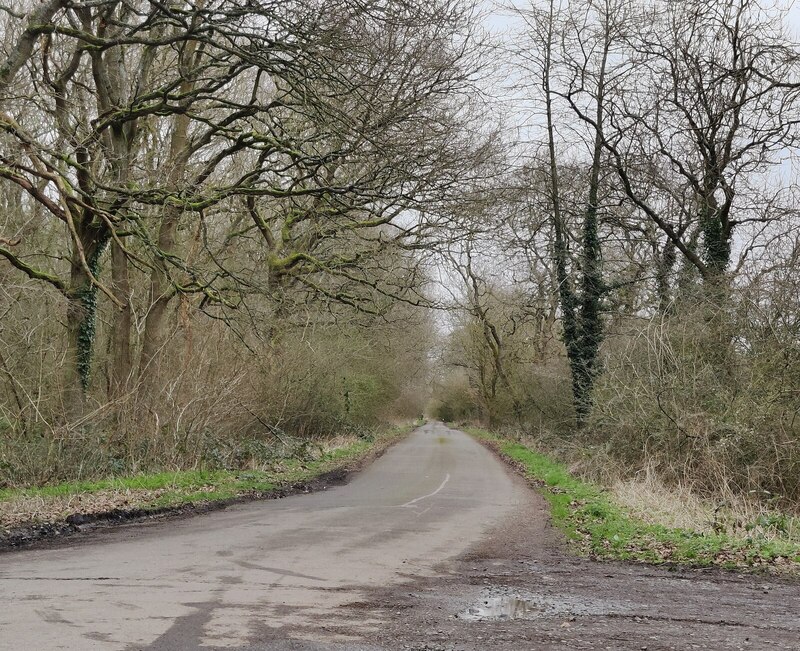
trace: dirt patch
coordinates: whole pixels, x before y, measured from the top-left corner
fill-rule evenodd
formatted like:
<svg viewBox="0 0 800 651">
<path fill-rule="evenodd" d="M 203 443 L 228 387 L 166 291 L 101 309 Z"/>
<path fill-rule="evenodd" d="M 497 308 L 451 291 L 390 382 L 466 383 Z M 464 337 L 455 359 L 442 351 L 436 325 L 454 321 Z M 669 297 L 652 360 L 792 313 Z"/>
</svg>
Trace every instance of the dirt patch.
<svg viewBox="0 0 800 651">
<path fill-rule="evenodd" d="M 232 505 L 267 499 L 279 499 L 288 496 L 319 491 L 334 486 L 346 484 L 352 475 L 381 456 L 403 437 L 395 437 L 379 443 L 361 458 L 347 460 L 339 467 L 326 472 L 310 480 L 283 485 L 269 491 L 250 491 L 228 499 L 196 502 L 150 509 L 125 507 L 125 492 L 120 492 L 118 497 L 111 499 L 107 496 L 96 496 L 90 493 L 75 496 L 75 511 L 59 519 L 47 521 L 35 520 L 31 517 L 26 518 L 24 513 L 16 513 L 11 525 L 0 529 L 0 553 L 34 545 L 41 546 L 54 546 L 75 535 L 103 531 L 119 525 L 151 522 L 163 520 L 190 517 L 220 510 Z M 37 507 L 36 498 L 32 498 L 30 515 L 35 516 Z M 105 499 L 107 508 L 103 508 L 101 499 Z M 90 508 L 81 509 L 82 504 Z M 148 491 L 155 494 L 159 491 Z"/>
</svg>

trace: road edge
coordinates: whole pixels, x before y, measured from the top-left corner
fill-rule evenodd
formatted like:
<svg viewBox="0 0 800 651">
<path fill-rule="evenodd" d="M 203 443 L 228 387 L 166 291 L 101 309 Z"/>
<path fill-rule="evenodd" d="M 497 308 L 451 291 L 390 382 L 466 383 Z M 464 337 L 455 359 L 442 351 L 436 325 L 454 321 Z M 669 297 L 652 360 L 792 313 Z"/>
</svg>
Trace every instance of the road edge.
<svg viewBox="0 0 800 651">
<path fill-rule="evenodd" d="M 353 476 L 382 456 L 393 446 L 409 436 L 422 425 L 399 429 L 397 433 L 380 438 L 360 456 L 346 459 L 337 465 L 305 480 L 285 483 L 267 491 L 251 491 L 226 499 L 187 503 L 150 509 L 139 508 L 119 509 L 88 514 L 74 513 L 60 520 L 44 523 L 31 522 L 7 528 L 0 533 L 0 555 L 33 549 L 50 548 L 91 538 L 93 534 L 99 534 L 127 525 L 142 525 L 150 523 L 184 519 L 216 512 L 234 505 L 277 499 L 316 492 L 347 484 Z"/>
</svg>

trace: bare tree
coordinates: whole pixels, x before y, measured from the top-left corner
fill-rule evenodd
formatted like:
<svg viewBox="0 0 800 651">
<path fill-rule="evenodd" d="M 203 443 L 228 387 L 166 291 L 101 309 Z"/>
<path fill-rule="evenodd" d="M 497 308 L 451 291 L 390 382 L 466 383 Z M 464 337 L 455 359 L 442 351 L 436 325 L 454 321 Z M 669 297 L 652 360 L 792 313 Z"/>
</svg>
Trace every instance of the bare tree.
<svg viewBox="0 0 800 651">
<path fill-rule="evenodd" d="M 534 7 L 517 11 L 528 29 L 523 44 L 514 54 L 532 80 L 523 82 L 523 87 L 536 93 L 544 120 L 547 185 L 553 232 L 553 254 L 564 339 L 571 370 L 576 417 L 580 426 L 590 414 L 592 387 L 599 368 L 599 352 L 604 330 L 602 302 L 611 287 L 604 279 L 602 260 L 602 195 L 609 190 L 602 186 L 608 171 L 603 132 L 609 102 L 607 95 L 609 59 L 624 20 L 619 3 L 607 0 L 576 9 L 560 6 L 553 0 L 542 8 Z M 557 102 L 563 98 L 590 114 L 597 129 L 579 144 L 587 146 L 588 158 L 584 164 L 565 165 L 559 149 L 561 144 L 556 123 L 559 113 Z M 577 221 L 571 217 L 576 207 L 565 201 L 564 175 L 569 177 L 569 185 L 581 184 Z M 572 235 L 575 221 L 579 234 Z"/>
<path fill-rule="evenodd" d="M 752 0 L 731 0 L 711 5 L 702 2 L 660 3 L 639 7 L 617 53 L 614 75 L 620 76 L 605 126 L 575 102 L 571 102 L 576 114 L 594 129 L 611 158 L 621 186 L 630 201 L 663 232 L 669 242 L 664 255 L 674 246 L 709 285 L 717 287 L 727 284 L 736 232 L 772 221 L 781 215 L 782 189 L 769 191 L 769 180 L 795 145 L 798 109 L 797 89 L 785 81 L 796 80 L 800 70 L 796 47 L 786 33 L 786 14 L 780 10 L 768 12 Z"/>
<path fill-rule="evenodd" d="M 466 175 L 480 144 L 458 135 L 464 122 L 452 99 L 468 90 L 474 66 L 469 4 L 447 0 L 427 4 L 341 1 L 324 6 L 310 0 L 247 5 L 231 0 L 158 6 L 131 0 L 108 0 L 90 5 L 62 3 L 7 13 L 8 32 L 17 36 L 0 74 L 0 103 L 5 143 L 0 177 L 25 191 L 30 202 L 66 228 L 69 266 L 49 259 L 38 265 L 28 262 L 34 256 L 46 260 L 30 241 L 0 248 L 3 257 L 26 276 L 48 284 L 66 297 L 69 363 L 64 403 L 81 414 L 90 378 L 95 318 L 100 293 L 116 306 L 112 395 L 124 390 L 136 373 L 150 392 L 170 339 L 172 304 L 176 296 L 196 297 L 200 308 L 233 308 L 255 293 L 274 296 L 292 286 L 312 296 L 368 311 L 375 297 L 396 298 L 410 291 L 415 277 L 383 269 L 385 247 L 408 248 L 429 226 L 409 211 L 436 213 L 436 203 Z M 134 364 L 131 270 L 150 276 L 140 324 L 142 333 L 138 364 Z M 247 268 L 241 255 L 214 256 L 220 238 L 230 250 L 252 234 L 260 235 L 263 269 Z M 104 279 L 102 264 L 111 245 L 111 284 Z"/>
</svg>

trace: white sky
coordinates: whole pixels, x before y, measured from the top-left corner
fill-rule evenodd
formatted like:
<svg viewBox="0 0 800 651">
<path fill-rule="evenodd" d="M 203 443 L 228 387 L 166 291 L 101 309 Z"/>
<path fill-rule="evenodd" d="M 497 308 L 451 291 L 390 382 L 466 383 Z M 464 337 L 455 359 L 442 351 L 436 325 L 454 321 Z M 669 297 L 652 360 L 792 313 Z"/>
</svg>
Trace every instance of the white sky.
<svg viewBox="0 0 800 651">
<path fill-rule="evenodd" d="M 535 4 L 536 0 L 529 2 L 525 0 L 508 0 L 501 2 L 494 0 L 483 0 L 482 4 L 484 9 L 488 14 L 485 23 L 486 27 L 494 34 L 500 36 L 516 28 L 515 21 L 510 15 L 509 10 L 503 8 L 510 6 L 522 8 Z M 771 7 L 775 8 L 782 7 L 788 9 L 788 23 L 793 36 L 800 41 L 800 0 L 765 0 L 763 4 L 765 8 Z M 710 4 L 716 0 L 708 0 Z"/>
</svg>

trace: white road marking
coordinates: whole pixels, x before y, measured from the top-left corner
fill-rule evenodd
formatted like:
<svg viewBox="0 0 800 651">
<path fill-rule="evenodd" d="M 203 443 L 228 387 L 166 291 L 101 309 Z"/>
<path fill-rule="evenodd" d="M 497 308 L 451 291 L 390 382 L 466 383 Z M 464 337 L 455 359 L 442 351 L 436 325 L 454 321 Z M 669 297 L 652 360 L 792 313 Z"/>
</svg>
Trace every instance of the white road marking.
<svg viewBox="0 0 800 651">
<path fill-rule="evenodd" d="M 450 474 L 448 473 L 440 486 L 436 490 L 431 493 L 414 499 L 404 504 L 398 506 L 402 507 L 401 508 L 410 506 L 424 499 L 435 496 L 437 494 L 443 489 L 450 479 Z"/>
</svg>

